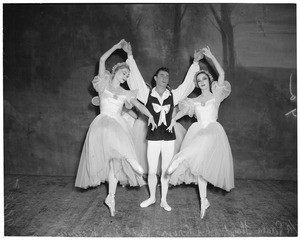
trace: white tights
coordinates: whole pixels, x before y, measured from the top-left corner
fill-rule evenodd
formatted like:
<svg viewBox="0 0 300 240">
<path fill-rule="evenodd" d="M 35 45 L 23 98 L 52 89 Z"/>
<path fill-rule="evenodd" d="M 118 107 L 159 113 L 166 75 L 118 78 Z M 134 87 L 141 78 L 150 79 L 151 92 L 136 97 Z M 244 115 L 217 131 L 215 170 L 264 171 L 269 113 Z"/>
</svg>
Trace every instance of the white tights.
<svg viewBox="0 0 300 240">
<path fill-rule="evenodd" d="M 115 178 L 113 165 L 112 160 L 109 163 L 110 168 L 109 171 L 108 179 L 109 185 L 109 195 L 114 196 L 116 192 L 116 191 L 118 180 Z"/>
<path fill-rule="evenodd" d="M 166 173 L 168 167 L 170 162 L 171 161 L 174 154 L 174 152 L 175 140 L 167 141 L 162 141 L 148 141 L 147 153 L 149 170 L 148 173 L 148 182 L 150 194 L 150 199 L 155 199 L 157 180 L 156 174 L 159 160 L 159 156 L 161 152 L 162 159 L 162 163 L 161 170 L 162 168 L 161 179 L 161 202 L 166 202 L 166 198 L 168 190 L 169 178 L 170 178 Z"/>
<path fill-rule="evenodd" d="M 201 200 L 204 199 L 206 199 L 207 195 L 207 181 L 205 180 L 200 176 L 198 176 L 198 186 Z"/>
</svg>

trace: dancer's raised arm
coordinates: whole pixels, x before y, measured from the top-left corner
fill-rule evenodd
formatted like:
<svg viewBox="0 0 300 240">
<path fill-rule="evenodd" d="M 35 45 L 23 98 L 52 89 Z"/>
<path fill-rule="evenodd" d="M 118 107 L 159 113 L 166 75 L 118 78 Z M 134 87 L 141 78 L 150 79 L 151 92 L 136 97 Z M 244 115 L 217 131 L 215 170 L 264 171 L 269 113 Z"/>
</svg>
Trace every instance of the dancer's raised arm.
<svg viewBox="0 0 300 240">
<path fill-rule="evenodd" d="M 177 88 L 172 91 L 172 92 L 174 96 L 174 106 L 176 106 L 179 102 L 180 101 L 187 97 L 193 90 L 195 87 L 193 80 L 196 72 L 200 70 L 200 68 L 198 63 L 203 56 L 200 51 L 196 51 L 195 49 L 194 55 L 194 59 L 193 63 L 190 67 L 186 76 L 182 84 Z"/>
<path fill-rule="evenodd" d="M 118 43 L 116 44 L 102 55 L 100 58 L 99 63 L 99 69 L 98 76 L 100 77 L 104 77 L 106 68 L 105 67 L 105 63 L 108 58 L 115 50 L 120 49 L 124 46 L 125 43 L 126 45 L 126 41 L 123 39 Z"/>
<path fill-rule="evenodd" d="M 219 75 L 218 78 L 218 84 L 219 86 L 223 86 L 225 78 L 225 73 L 222 67 L 218 61 L 215 57 L 211 52 L 209 47 L 207 45 L 207 47 L 202 49 L 203 54 L 207 57 L 211 59 Z"/>
<path fill-rule="evenodd" d="M 146 84 L 141 74 L 133 57 L 132 50 L 130 43 L 126 43 L 128 44 L 124 45 L 123 50 L 128 53 L 128 58 L 126 61 L 130 68 L 130 76 L 127 82 L 128 85 L 131 90 L 138 89 L 138 94 L 137 98 L 143 103 L 146 104 L 147 102 L 148 97 L 149 93 L 149 89 Z"/>
</svg>

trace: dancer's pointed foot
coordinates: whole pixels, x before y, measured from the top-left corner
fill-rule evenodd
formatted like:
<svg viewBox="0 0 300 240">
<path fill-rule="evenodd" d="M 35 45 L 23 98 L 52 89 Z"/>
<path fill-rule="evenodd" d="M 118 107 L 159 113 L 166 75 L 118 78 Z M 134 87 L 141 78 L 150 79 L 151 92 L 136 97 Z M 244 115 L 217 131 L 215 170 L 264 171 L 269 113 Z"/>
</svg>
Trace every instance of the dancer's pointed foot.
<svg viewBox="0 0 300 240">
<path fill-rule="evenodd" d="M 137 166 L 135 169 L 135 170 L 138 174 L 142 176 L 144 173 L 143 168 L 141 166 Z"/>
<path fill-rule="evenodd" d="M 146 200 L 141 203 L 140 206 L 141 208 L 145 208 L 155 203 L 156 201 L 156 199 L 154 198 L 150 198 Z"/>
<path fill-rule="evenodd" d="M 179 165 L 183 160 L 184 159 L 179 158 L 175 160 L 171 163 L 171 164 L 169 168 L 167 169 L 167 173 L 170 175 L 171 174 L 176 170 Z"/>
<path fill-rule="evenodd" d="M 142 176 L 144 174 L 144 170 L 143 169 L 139 164 L 134 161 L 130 162 L 130 163 L 133 168 L 135 172 Z"/>
<path fill-rule="evenodd" d="M 205 199 L 201 200 L 201 210 L 200 215 L 201 219 L 203 219 L 205 215 L 206 211 L 206 210 L 210 205 L 209 201 L 208 201 L 206 197 Z"/>
<path fill-rule="evenodd" d="M 105 202 L 105 204 L 109 207 L 111 216 L 115 216 L 115 203 L 114 194 L 110 194 L 106 197 Z"/>
<path fill-rule="evenodd" d="M 171 211 L 172 210 L 170 206 L 169 206 L 167 202 L 162 202 L 161 201 L 160 206 L 166 210 L 167 211 Z"/>
</svg>

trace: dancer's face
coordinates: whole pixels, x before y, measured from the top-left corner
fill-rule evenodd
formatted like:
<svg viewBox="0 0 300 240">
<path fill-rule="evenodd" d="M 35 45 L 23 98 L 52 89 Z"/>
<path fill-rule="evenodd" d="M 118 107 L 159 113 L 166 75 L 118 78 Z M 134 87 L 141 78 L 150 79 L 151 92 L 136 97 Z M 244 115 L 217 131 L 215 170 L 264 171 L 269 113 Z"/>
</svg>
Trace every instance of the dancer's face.
<svg viewBox="0 0 300 240">
<path fill-rule="evenodd" d="M 155 82 L 156 80 L 156 84 L 157 86 L 166 87 L 168 85 L 169 81 L 169 73 L 165 71 L 161 70 L 160 70 L 157 75 L 158 76 L 154 76 Z"/>
<path fill-rule="evenodd" d="M 115 76 L 120 83 L 123 83 L 128 80 L 130 72 L 127 68 L 122 68 L 120 69 L 119 69 L 115 75 Z"/>
<path fill-rule="evenodd" d="M 198 87 L 202 90 L 209 88 L 209 78 L 206 74 L 202 73 L 201 73 L 197 76 L 196 80 L 197 80 Z"/>
</svg>

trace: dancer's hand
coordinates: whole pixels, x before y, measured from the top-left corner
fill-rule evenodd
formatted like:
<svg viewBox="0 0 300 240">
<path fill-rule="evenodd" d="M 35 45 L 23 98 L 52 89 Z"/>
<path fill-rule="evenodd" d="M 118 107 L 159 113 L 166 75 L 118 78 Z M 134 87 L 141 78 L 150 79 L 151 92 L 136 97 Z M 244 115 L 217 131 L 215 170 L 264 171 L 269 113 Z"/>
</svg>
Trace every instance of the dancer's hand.
<svg viewBox="0 0 300 240">
<path fill-rule="evenodd" d="M 176 124 L 176 120 L 173 118 L 172 117 L 171 123 L 167 129 L 165 129 L 171 133 L 173 132 L 173 128 Z"/>
<path fill-rule="evenodd" d="M 124 47 L 127 43 L 123 38 L 120 42 L 115 45 L 115 47 L 116 49 L 120 49 Z"/>
<path fill-rule="evenodd" d="M 127 43 L 123 46 L 123 50 L 129 55 L 132 55 L 132 48 L 130 42 L 126 42 Z"/>
<path fill-rule="evenodd" d="M 213 55 L 210 50 L 209 46 L 206 47 L 201 49 L 200 51 L 206 56 L 210 58 L 214 57 L 213 56 Z"/>
<path fill-rule="evenodd" d="M 199 61 L 204 57 L 201 50 L 196 51 L 198 50 L 194 50 L 194 62 L 198 62 Z"/>
<path fill-rule="evenodd" d="M 153 132 L 156 127 L 157 129 L 157 126 L 154 120 L 152 114 L 148 119 L 148 127 L 151 123 L 152 125 L 151 131 L 152 130 Z"/>
</svg>

